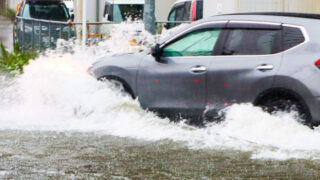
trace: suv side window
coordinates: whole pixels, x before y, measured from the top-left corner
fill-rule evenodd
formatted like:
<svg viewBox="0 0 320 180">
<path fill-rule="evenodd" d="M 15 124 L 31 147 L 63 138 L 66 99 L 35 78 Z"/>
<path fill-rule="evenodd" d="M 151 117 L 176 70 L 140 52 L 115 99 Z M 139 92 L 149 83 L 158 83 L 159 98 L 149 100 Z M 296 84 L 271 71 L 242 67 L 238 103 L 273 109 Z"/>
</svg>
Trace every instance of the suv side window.
<svg viewBox="0 0 320 180">
<path fill-rule="evenodd" d="M 304 42 L 305 40 L 305 38 L 303 34 L 299 28 L 283 26 L 283 50 L 287 50 Z"/>
<path fill-rule="evenodd" d="M 282 51 L 281 42 L 281 30 L 265 29 L 230 29 L 229 34 L 225 42 L 222 52 L 223 55 L 259 55 L 272 54 L 277 53 Z"/>
<path fill-rule="evenodd" d="M 204 30 L 200 30 L 194 31 L 186 35 L 174 42 L 170 44 L 163 49 L 163 52 L 162 56 L 165 57 L 189 56 L 210 56 L 213 54 L 213 50 L 215 46 L 221 32 L 221 29 L 206 29 Z"/>
</svg>

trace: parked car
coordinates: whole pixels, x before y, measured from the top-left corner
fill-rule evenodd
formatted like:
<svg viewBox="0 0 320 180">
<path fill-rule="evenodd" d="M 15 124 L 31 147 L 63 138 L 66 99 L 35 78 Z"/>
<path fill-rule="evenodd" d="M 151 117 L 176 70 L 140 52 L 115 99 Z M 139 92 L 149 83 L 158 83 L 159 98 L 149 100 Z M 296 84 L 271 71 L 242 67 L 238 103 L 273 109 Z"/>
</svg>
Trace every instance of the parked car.
<svg viewBox="0 0 320 180">
<path fill-rule="evenodd" d="M 169 22 L 178 21 L 195 21 L 203 18 L 203 0 L 180 0 L 176 2 L 172 7 L 169 14 L 168 19 Z M 167 23 L 166 25 L 165 23 L 165 28 L 169 29 L 179 25 L 182 23 Z"/>
<path fill-rule="evenodd" d="M 140 22 L 143 18 L 144 6 L 144 0 L 107 0 L 105 4 L 104 13 L 103 11 L 103 16 L 107 21 L 116 22 L 121 22 L 129 20 L 140 20 Z"/>
<path fill-rule="evenodd" d="M 169 37 L 153 47 L 152 50 L 134 54 L 126 54 L 103 57 L 91 67 L 89 72 L 98 79 L 115 80 L 123 84 L 124 90 L 134 98 L 138 98 L 142 107 L 173 119 L 177 117 L 188 117 L 197 123 L 201 122 L 204 118 L 211 119 L 215 116 L 217 111 L 231 104 L 238 103 L 252 103 L 257 106 L 263 107 L 268 112 L 286 111 L 297 110 L 301 118 L 309 125 L 319 124 L 320 120 L 320 77 L 320 62 L 319 58 L 320 44 L 320 38 L 317 27 L 320 26 L 320 15 L 299 14 L 291 13 L 251 13 L 245 14 L 222 15 L 208 18 L 193 23 L 179 32 Z"/>
<path fill-rule="evenodd" d="M 70 16 L 68 9 L 63 1 L 57 0 L 24 0 L 21 5 L 18 12 L 14 28 L 14 43 L 19 42 L 20 47 L 27 48 L 33 48 L 37 49 L 44 48 L 42 49 L 53 47 L 58 38 L 69 39 L 76 35 L 74 28 L 70 26 L 67 22 L 71 22 L 73 20 L 73 16 Z M 48 21 L 54 21 L 65 22 L 63 23 L 50 23 Z"/>
</svg>

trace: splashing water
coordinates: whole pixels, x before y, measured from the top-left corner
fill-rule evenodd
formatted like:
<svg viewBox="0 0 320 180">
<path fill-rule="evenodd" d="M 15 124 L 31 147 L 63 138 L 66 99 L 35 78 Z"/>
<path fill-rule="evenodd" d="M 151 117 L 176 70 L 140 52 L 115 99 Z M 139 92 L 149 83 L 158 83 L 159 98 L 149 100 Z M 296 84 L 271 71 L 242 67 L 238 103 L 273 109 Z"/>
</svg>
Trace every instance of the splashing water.
<svg viewBox="0 0 320 180">
<path fill-rule="evenodd" d="M 100 82 L 90 76 L 86 72 L 87 67 L 99 57 L 103 55 L 128 51 L 139 51 L 147 47 L 131 47 L 128 37 L 123 36 L 120 29 L 114 31 L 110 39 L 82 51 L 77 45 L 72 46 L 73 54 L 61 54 L 63 47 L 58 47 L 57 51 L 52 52 L 45 56 L 41 56 L 25 68 L 23 74 L 14 78 L 8 78 L 4 75 L 0 75 L 0 130 L 10 129 L 25 130 L 61 131 L 95 132 L 109 135 L 155 141 L 166 139 L 184 142 L 191 148 L 232 149 L 253 152 L 252 158 L 264 159 L 262 158 L 283 159 L 293 158 L 316 159 L 320 158 L 320 130 L 312 130 L 298 123 L 293 114 L 280 114 L 273 116 L 249 104 L 233 105 L 226 110 L 226 120 L 221 123 L 213 123 L 204 128 L 197 128 L 189 126 L 183 123 L 175 124 L 166 119 L 161 119 L 154 114 L 141 109 L 138 101 L 120 95 L 121 93 L 110 83 Z M 152 42 L 153 38 L 148 34 L 143 32 L 145 41 Z"/>
</svg>

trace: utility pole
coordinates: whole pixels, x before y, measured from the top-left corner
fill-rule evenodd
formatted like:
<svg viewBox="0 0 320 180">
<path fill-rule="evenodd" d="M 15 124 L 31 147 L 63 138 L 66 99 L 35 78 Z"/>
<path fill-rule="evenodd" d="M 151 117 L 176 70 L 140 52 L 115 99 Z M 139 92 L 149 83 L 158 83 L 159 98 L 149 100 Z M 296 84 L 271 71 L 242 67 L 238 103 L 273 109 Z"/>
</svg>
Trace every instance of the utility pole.
<svg viewBox="0 0 320 180">
<path fill-rule="evenodd" d="M 82 31 L 82 49 L 84 50 L 86 47 L 87 27 L 87 0 L 83 0 L 82 12 L 83 16 Z"/>
<path fill-rule="evenodd" d="M 144 22 L 145 30 L 146 30 L 152 34 L 156 34 L 156 26 L 155 9 L 155 0 L 145 0 L 144 11 Z"/>
</svg>

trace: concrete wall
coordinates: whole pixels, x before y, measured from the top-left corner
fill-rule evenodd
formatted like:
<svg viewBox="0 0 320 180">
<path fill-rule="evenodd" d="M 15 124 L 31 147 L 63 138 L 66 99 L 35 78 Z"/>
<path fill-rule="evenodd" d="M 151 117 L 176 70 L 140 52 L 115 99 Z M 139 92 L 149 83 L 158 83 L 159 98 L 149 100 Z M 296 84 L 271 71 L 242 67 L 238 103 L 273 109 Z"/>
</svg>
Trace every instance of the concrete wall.
<svg viewBox="0 0 320 180">
<path fill-rule="evenodd" d="M 272 11 L 275 12 L 292 12 L 315 13 L 320 13 L 320 0 L 204 0 L 204 17 L 220 14 L 232 13 L 243 12 L 268 12 Z"/>
<path fill-rule="evenodd" d="M 90 22 L 95 22 L 97 21 L 96 16 L 97 11 L 96 10 L 96 6 L 97 1 L 95 0 L 87 0 L 87 10 L 86 8 L 87 14 L 87 20 Z M 82 21 L 83 10 L 82 6 L 83 4 L 83 0 L 74 0 L 74 7 L 75 21 L 79 22 Z M 103 0 L 98 0 L 101 1 Z"/>
<path fill-rule="evenodd" d="M 236 3 L 239 1 L 235 0 L 204 0 L 204 17 L 206 17 L 219 14 L 231 13 L 236 11 L 237 9 L 238 4 Z"/>
<path fill-rule="evenodd" d="M 171 10 L 172 5 L 177 1 L 175 0 L 155 0 L 155 13 L 157 21 L 166 21 L 170 10 Z"/>
</svg>

